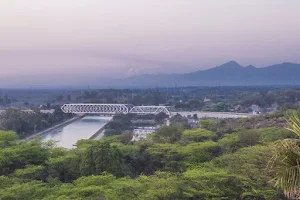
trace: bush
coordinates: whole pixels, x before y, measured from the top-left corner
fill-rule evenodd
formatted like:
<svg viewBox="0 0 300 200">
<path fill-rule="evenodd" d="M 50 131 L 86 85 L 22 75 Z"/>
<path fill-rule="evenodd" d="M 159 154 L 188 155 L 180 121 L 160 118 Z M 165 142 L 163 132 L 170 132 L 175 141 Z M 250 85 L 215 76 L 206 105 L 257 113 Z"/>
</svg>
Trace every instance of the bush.
<svg viewBox="0 0 300 200">
<path fill-rule="evenodd" d="M 17 134 L 14 132 L 12 132 L 0 131 L 0 148 L 7 147 L 8 147 L 14 143 L 15 143 L 18 138 Z"/>
<path fill-rule="evenodd" d="M 182 155 L 178 152 L 181 147 L 179 145 L 165 144 L 155 144 L 150 147 L 149 147 L 147 151 L 149 154 L 153 163 L 153 166 L 155 170 L 163 170 L 176 172 L 177 171 L 182 171 L 184 167 L 185 168 L 183 163 L 181 162 L 182 160 Z"/>
<path fill-rule="evenodd" d="M 152 137 L 155 142 L 166 143 L 174 143 L 179 140 L 180 140 L 181 136 L 181 132 L 180 128 L 178 128 L 174 126 L 163 126 L 155 132 Z"/>
<path fill-rule="evenodd" d="M 290 138 L 294 138 L 296 136 L 290 131 L 285 129 L 274 127 L 270 127 L 268 128 L 263 128 L 256 130 L 260 132 L 261 132 L 262 136 L 261 137 L 261 141 L 264 142 L 271 142 L 282 139 Z"/>
<path fill-rule="evenodd" d="M 221 150 L 219 146 L 216 142 L 210 141 L 204 141 L 206 142 L 192 143 L 187 145 L 180 148 L 179 151 L 180 154 L 184 159 L 185 160 L 191 163 L 205 162 L 210 160 L 219 155 L 221 151 L 219 150 Z"/>
<path fill-rule="evenodd" d="M 23 169 L 17 169 L 14 173 L 15 176 L 20 178 L 31 179 L 41 180 L 45 180 L 46 176 L 45 169 L 45 167 L 40 165 L 28 165 Z"/>
<path fill-rule="evenodd" d="M 199 121 L 200 127 L 214 132 L 217 130 L 217 123 L 216 121 L 211 119 L 206 119 L 208 120 L 201 120 Z"/>
<path fill-rule="evenodd" d="M 219 144 L 221 148 L 223 153 L 229 153 L 234 151 L 239 148 L 239 143 L 238 145 L 239 141 L 238 134 L 234 134 L 235 133 L 231 134 L 225 134 L 219 141 L 218 139 L 218 144 Z"/>
<path fill-rule="evenodd" d="M 202 129 L 198 128 L 200 129 L 189 130 L 185 130 L 182 135 L 183 135 L 183 139 L 186 139 L 195 142 L 201 142 L 205 140 L 212 140 L 216 138 L 216 134 L 210 131 L 205 129 Z"/>
<path fill-rule="evenodd" d="M 243 131 L 238 133 L 239 143 L 242 146 L 253 146 L 257 144 L 261 141 L 261 133 L 259 131 L 252 129 L 251 130 Z"/>
<path fill-rule="evenodd" d="M 271 142 L 275 141 L 280 139 L 291 138 L 295 137 L 293 133 L 287 130 L 281 128 L 275 127 L 270 127 L 266 128 L 252 129 L 244 131 L 238 133 L 239 143 L 239 145 L 244 146 L 252 146 L 260 143 Z"/>
</svg>

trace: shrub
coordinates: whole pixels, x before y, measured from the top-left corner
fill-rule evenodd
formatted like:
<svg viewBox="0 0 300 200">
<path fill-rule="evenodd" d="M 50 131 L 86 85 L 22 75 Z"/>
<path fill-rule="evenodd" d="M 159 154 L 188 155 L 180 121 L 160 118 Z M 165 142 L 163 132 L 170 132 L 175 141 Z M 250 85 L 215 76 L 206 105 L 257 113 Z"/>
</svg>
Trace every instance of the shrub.
<svg viewBox="0 0 300 200">
<path fill-rule="evenodd" d="M 192 130 L 185 130 L 183 133 L 183 138 L 192 141 L 197 142 L 201 142 L 205 140 L 211 140 L 215 138 L 216 138 L 216 134 L 208 130 L 204 129 L 196 129 Z"/>
</svg>

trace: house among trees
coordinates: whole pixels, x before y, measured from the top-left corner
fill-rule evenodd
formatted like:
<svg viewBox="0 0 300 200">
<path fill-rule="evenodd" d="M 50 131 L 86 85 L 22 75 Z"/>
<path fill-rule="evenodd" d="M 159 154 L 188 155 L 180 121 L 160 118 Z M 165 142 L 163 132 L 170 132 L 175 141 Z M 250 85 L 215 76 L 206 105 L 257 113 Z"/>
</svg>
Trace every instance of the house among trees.
<svg viewBox="0 0 300 200">
<path fill-rule="evenodd" d="M 251 106 L 252 111 L 254 115 L 259 114 L 261 113 L 261 109 L 258 105 L 254 104 Z"/>
<path fill-rule="evenodd" d="M 203 101 L 205 104 L 211 103 L 211 99 L 210 99 L 206 97 L 205 97 Z"/>
</svg>

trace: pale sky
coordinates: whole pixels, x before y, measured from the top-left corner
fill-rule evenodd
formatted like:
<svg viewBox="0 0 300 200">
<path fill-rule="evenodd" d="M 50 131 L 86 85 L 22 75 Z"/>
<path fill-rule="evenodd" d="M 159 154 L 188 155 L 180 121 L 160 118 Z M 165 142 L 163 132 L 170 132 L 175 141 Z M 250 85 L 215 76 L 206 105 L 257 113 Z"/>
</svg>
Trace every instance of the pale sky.
<svg viewBox="0 0 300 200">
<path fill-rule="evenodd" d="M 147 73 L 176 73 L 189 72 L 213 67 L 234 59 L 242 65 L 252 65 L 262 67 L 277 63 L 290 62 L 300 63 L 300 0 L 130 0 L 0 0 L 0 88 L 12 85 L 29 85 L 42 84 L 46 85 L 50 82 L 61 83 L 81 83 L 85 84 L 87 79 L 118 78 Z"/>
</svg>

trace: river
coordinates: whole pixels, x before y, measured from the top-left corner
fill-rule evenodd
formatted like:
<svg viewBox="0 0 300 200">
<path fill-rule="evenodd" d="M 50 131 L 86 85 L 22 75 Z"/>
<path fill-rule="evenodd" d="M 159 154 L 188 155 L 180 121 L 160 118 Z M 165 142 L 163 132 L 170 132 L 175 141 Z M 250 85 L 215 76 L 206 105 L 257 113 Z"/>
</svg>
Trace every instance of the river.
<svg viewBox="0 0 300 200">
<path fill-rule="evenodd" d="M 71 148 L 73 148 L 77 141 L 81 139 L 88 139 L 94 134 L 108 122 L 111 120 L 111 117 L 95 116 L 87 116 L 66 126 L 62 128 L 57 129 L 50 132 L 46 135 L 45 136 L 43 140 L 45 141 L 49 140 L 53 140 L 57 142 L 56 145 L 60 147 Z"/>
</svg>

